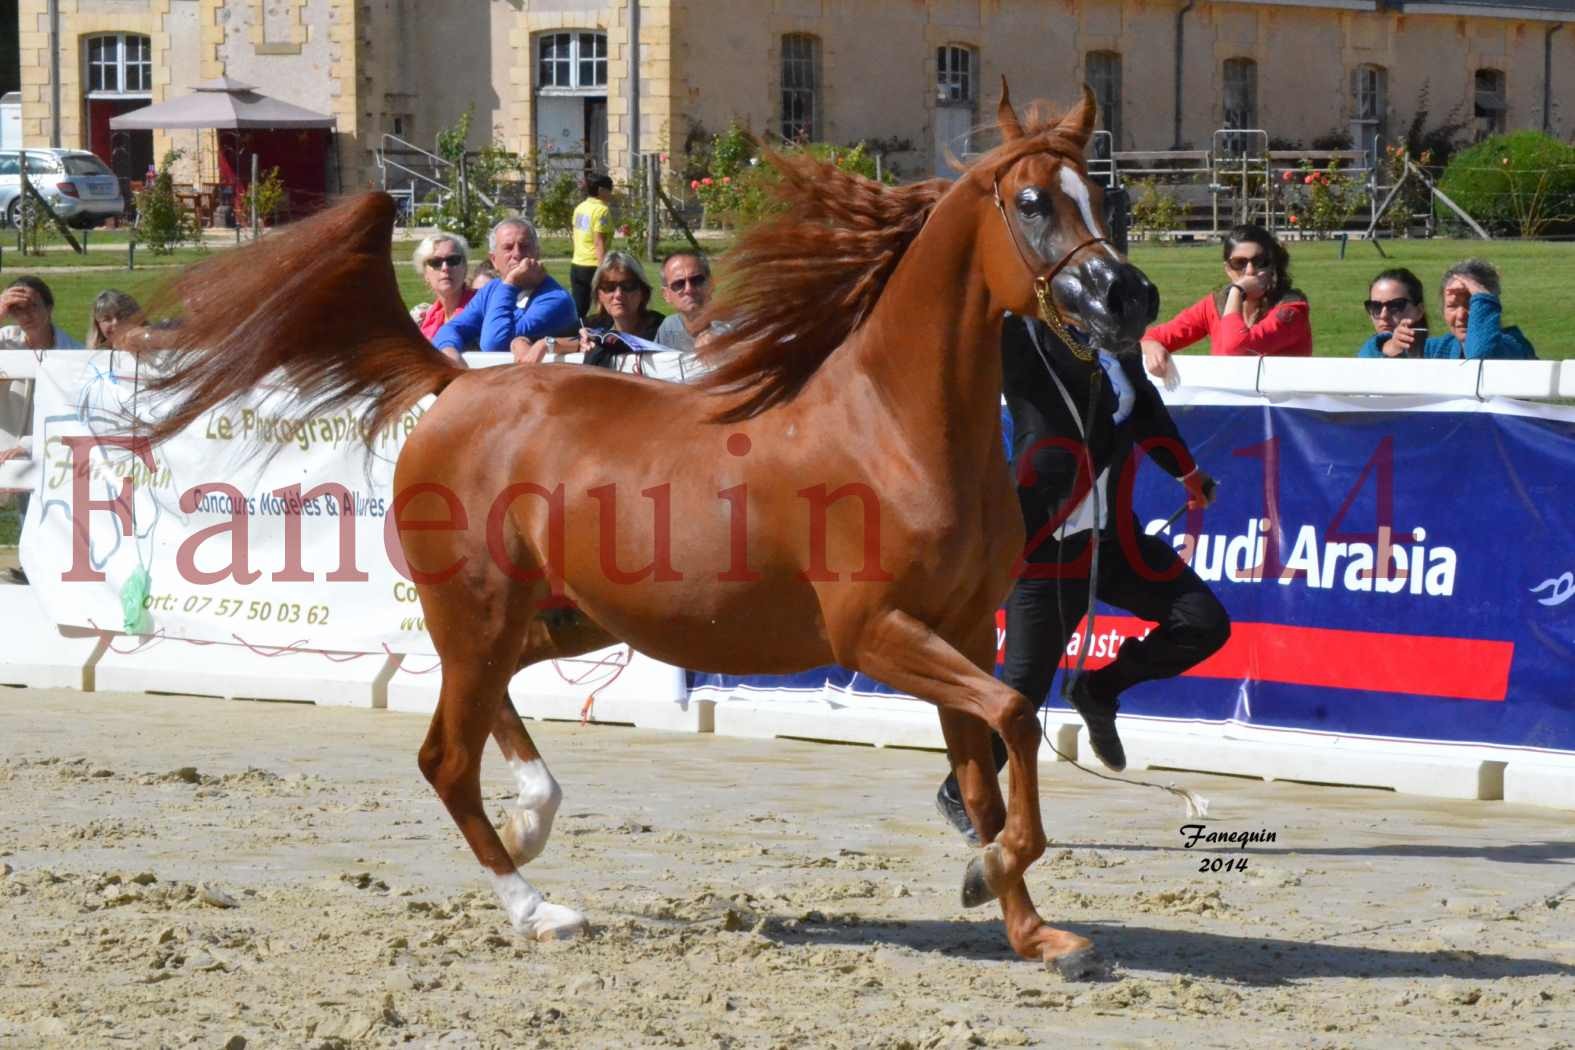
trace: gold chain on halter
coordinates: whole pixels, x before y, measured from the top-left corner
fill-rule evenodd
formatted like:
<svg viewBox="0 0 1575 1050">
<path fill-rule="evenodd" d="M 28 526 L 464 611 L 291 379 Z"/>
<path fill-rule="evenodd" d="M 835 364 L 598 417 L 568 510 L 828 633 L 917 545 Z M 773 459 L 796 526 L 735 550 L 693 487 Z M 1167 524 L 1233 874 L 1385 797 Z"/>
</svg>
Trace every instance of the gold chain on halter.
<svg viewBox="0 0 1575 1050">
<path fill-rule="evenodd" d="M 1069 251 L 1045 274 L 1037 274 L 1029 259 L 1017 231 L 1008 214 L 1000 190 L 1001 172 L 997 172 L 994 179 L 994 202 L 1007 228 L 1009 237 L 1026 269 L 1032 274 L 1039 316 L 1076 358 L 1086 364 L 1093 364 L 1097 351 L 1080 343 L 1065 324 L 1051 294 L 1051 282 L 1071 260 L 1085 249 L 1099 243 L 1109 243 L 1107 238 L 1096 236 L 1088 238 Z"/>
<path fill-rule="evenodd" d="M 1039 317 L 1052 331 L 1062 343 L 1076 358 L 1085 363 L 1092 363 L 1095 358 L 1094 348 L 1084 346 L 1064 323 L 1050 293 L 1050 282 L 1048 276 L 1035 276 L 1034 288 L 1037 301 Z"/>
</svg>

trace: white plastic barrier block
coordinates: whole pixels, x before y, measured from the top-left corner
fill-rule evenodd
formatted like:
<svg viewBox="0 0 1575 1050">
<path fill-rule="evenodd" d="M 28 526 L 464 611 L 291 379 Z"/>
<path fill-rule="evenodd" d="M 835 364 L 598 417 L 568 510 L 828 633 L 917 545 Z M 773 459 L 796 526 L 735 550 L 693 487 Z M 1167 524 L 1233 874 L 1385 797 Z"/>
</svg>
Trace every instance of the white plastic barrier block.
<svg viewBox="0 0 1575 1050">
<path fill-rule="evenodd" d="M 1557 397 L 1575 399 L 1575 368 L 1568 361 L 1560 362 L 1555 387 L 1555 393 Z"/>
<path fill-rule="evenodd" d="M 109 636 L 97 631 L 57 626 L 49 622 L 29 586 L 0 585 L 0 684 L 38 688 L 66 688 L 90 691 L 94 688 L 96 663 L 107 648 Z"/>
<path fill-rule="evenodd" d="M 1259 378 L 1259 391 L 1266 396 L 1284 396 L 1297 394 L 1406 395 L 1477 397 L 1481 362 L 1472 361 L 1380 359 L 1264 357 Z"/>
<path fill-rule="evenodd" d="M 1561 761 L 1511 758 L 1504 772 L 1503 801 L 1557 808 L 1575 810 L 1575 754 Z"/>
<path fill-rule="evenodd" d="M 509 685 L 509 694 L 522 717 L 546 720 L 580 721 L 583 716 L 594 722 L 632 724 L 640 728 L 692 732 L 712 732 L 713 701 L 689 696 L 684 671 L 642 655 L 622 645 L 579 656 L 533 665 L 516 674 Z M 437 658 L 410 654 L 390 682 L 388 696 L 389 709 L 430 714 L 436 707 L 442 678 Z M 586 700 L 593 700 L 587 712 Z"/>
<path fill-rule="evenodd" d="M 1202 388 L 1248 394 L 1257 393 L 1261 359 L 1256 357 L 1219 357 L 1182 354 L 1173 356 L 1183 387 Z"/>
<path fill-rule="evenodd" d="M 1555 396 L 1558 385 L 1559 362 L 1535 360 L 1486 360 L 1481 363 L 1481 376 L 1478 394 L 1483 398 L 1496 396 L 1529 399 L 1547 399 Z"/>
<path fill-rule="evenodd" d="M 1497 753 L 1475 748 L 1417 742 L 1358 739 L 1234 725 L 1223 726 L 1122 716 L 1120 729 L 1130 769 L 1164 768 L 1327 784 L 1387 788 L 1403 793 L 1451 799 L 1492 800 L 1504 798 L 1505 763 Z"/>
<path fill-rule="evenodd" d="M 116 635 L 95 668 L 96 687 L 102 690 L 202 695 L 239 699 L 286 700 L 329 706 L 381 708 L 386 705 L 388 682 L 401 659 L 398 655 L 329 653 L 300 649 L 269 649 L 222 643 L 198 643 L 166 638 L 143 639 L 133 636 Z"/>
</svg>

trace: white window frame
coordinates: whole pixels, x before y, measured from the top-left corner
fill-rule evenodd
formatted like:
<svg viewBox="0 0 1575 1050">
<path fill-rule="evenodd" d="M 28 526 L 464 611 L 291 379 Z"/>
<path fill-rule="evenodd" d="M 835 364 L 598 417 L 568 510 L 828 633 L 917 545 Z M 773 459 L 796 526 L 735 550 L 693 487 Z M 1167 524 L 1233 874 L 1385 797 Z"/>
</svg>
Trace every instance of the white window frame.
<svg viewBox="0 0 1575 1050">
<path fill-rule="evenodd" d="M 1387 68 L 1374 64 L 1362 64 L 1353 71 L 1352 95 L 1351 100 L 1353 122 L 1369 122 L 1381 128 L 1385 121 L 1387 106 Z"/>
<path fill-rule="evenodd" d="M 84 38 L 84 85 L 91 85 L 95 68 L 114 69 L 116 80 L 116 89 L 89 89 L 84 96 L 91 99 L 112 98 L 152 98 L 152 83 L 151 38 L 145 34 L 120 32 L 94 34 Z M 94 60 L 93 55 L 94 45 L 113 41 L 114 55 L 112 60 Z M 128 73 L 131 69 L 137 69 L 145 86 L 134 90 L 127 89 Z M 128 63 L 128 42 L 140 42 L 141 59 Z"/>
<path fill-rule="evenodd" d="M 598 29 L 565 29 L 538 33 L 533 44 L 533 70 L 538 94 L 552 96 L 603 96 L 607 94 L 608 61 L 606 32 Z M 546 64 L 543 52 L 549 41 L 555 48 L 564 43 L 568 46 L 567 56 L 556 54 L 552 60 L 555 66 L 567 63 L 569 84 L 544 83 L 543 71 Z M 588 63 L 591 75 L 587 83 L 582 66 Z"/>
<path fill-rule="evenodd" d="M 937 47 L 936 92 L 936 105 L 975 108 L 978 96 L 979 65 L 978 50 L 970 45 L 949 44 Z"/>
<path fill-rule="evenodd" d="M 780 116 L 778 129 L 783 139 L 793 141 L 801 137 L 808 141 L 818 141 L 824 133 L 822 117 L 821 39 L 813 34 L 789 33 L 780 38 L 781 52 L 779 56 L 780 76 L 779 96 Z M 805 122 L 790 117 L 789 96 L 806 98 L 808 102 L 808 118 Z M 790 41 L 796 45 L 801 42 L 807 46 L 808 55 L 788 55 Z"/>
</svg>

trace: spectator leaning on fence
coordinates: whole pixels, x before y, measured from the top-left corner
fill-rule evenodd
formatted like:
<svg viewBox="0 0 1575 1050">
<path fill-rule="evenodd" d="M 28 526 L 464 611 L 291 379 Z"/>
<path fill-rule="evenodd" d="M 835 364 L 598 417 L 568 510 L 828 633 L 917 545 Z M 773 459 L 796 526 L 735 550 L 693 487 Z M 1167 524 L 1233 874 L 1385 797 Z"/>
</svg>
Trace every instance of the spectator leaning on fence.
<svg viewBox="0 0 1575 1050">
<path fill-rule="evenodd" d="M 477 294 L 467 283 L 469 245 L 462 236 L 440 232 L 423 239 L 413 253 L 412 263 L 435 298 L 434 302 L 416 307 L 411 312 L 423 335 L 429 342 L 434 340 L 440 328 L 459 314 Z M 458 350 L 450 349 L 444 352 L 456 360 L 461 360 Z"/>
<path fill-rule="evenodd" d="M 1473 258 L 1457 263 L 1444 272 L 1441 284 L 1446 332 L 1428 339 L 1423 348 L 1423 357 L 1438 359 L 1530 359 L 1537 357 L 1533 346 L 1517 326 L 1501 327 L 1500 277 L 1496 269 L 1486 261 Z"/>
<path fill-rule="evenodd" d="M 593 304 L 594 275 L 609 249 L 612 226 L 611 212 L 608 203 L 613 187 L 611 177 L 597 174 L 586 177 L 586 198 L 576 207 L 572 217 L 572 253 L 570 273 L 575 306 L 580 317 L 585 317 Z"/>
<path fill-rule="evenodd" d="M 1150 328 L 1141 341 L 1146 367 L 1153 376 L 1168 375 L 1171 353 L 1209 337 L 1213 355 L 1265 355 L 1308 356 L 1313 352 L 1308 302 L 1292 285 L 1288 252 L 1268 230 L 1253 223 L 1236 226 L 1226 234 L 1222 247 L 1227 285 L 1207 295 L 1168 322 Z"/>
<path fill-rule="evenodd" d="M 48 285 L 38 277 L 25 275 L 13 279 L 0 294 L 0 349 L 81 349 L 83 345 L 53 323 L 54 296 Z"/>
<path fill-rule="evenodd" d="M 90 325 L 86 335 L 86 347 L 90 349 L 105 349 L 114 347 L 116 336 L 144 323 L 142 311 L 135 299 L 128 294 L 119 290 L 107 289 L 95 297 L 90 316 Z"/>
<path fill-rule="evenodd" d="M 481 289 L 458 315 L 440 327 L 432 342 L 439 350 L 507 352 L 516 338 L 532 343 L 546 336 L 572 336 L 578 330 L 578 317 L 569 294 L 548 275 L 539 260 L 539 243 L 534 226 L 522 218 L 508 218 L 497 224 L 489 235 L 490 260 L 500 276 Z"/>
<path fill-rule="evenodd" d="M 638 260 L 621 250 L 606 253 L 601 265 L 594 272 L 598 309 L 586 318 L 577 342 L 549 337 L 532 341 L 517 338 L 511 348 L 517 361 L 532 363 L 543 361 L 548 355 L 579 351 L 591 355 L 598 347 L 596 334 L 606 332 L 624 333 L 653 342 L 665 316 L 648 308 L 652 289 Z"/>
<path fill-rule="evenodd" d="M 1423 287 L 1419 278 L 1406 267 L 1384 270 L 1372 279 L 1364 306 L 1374 328 L 1374 334 L 1360 348 L 1357 356 L 1366 358 L 1391 357 L 1419 358 L 1423 356 L 1423 345 L 1428 338 L 1429 328 Z"/>
<path fill-rule="evenodd" d="M 685 251 L 672 254 L 663 262 L 661 273 L 664 301 L 677 312 L 665 317 L 656 334 L 654 342 L 687 353 L 694 353 L 697 344 L 702 345 L 721 327 L 714 322 L 709 326 L 702 325 L 701 319 L 711 298 L 711 274 L 708 260 L 701 253 Z"/>
</svg>

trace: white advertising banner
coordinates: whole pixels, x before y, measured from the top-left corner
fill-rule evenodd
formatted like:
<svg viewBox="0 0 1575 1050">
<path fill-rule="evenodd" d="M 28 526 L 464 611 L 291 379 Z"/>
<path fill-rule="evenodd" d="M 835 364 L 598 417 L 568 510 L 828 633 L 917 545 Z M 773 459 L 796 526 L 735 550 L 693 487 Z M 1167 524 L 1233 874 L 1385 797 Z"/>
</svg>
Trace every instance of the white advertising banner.
<svg viewBox="0 0 1575 1050">
<path fill-rule="evenodd" d="M 40 365 L 36 397 L 34 451 L 42 467 L 24 531 L 21 560 L 50 619 L 57 624 L 267 648 L 307 648 L 327 651 L 432 653 L 414 586 L 404 574 L 390 515 L 394 460 L 429 401 L 365 443 L 361 434 L 362 402 L 330 414 L 304 415 L 277 392 L 257 392 L 209 411 L 183 432 L 155 450 L 132 435 L 131 420 L 157 412 L 129 354 L 49 355 Z"/>
</svg>

